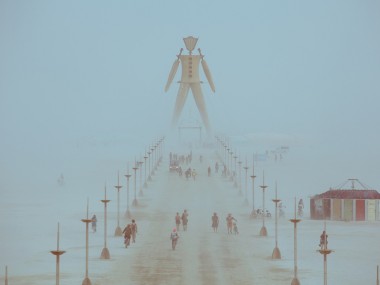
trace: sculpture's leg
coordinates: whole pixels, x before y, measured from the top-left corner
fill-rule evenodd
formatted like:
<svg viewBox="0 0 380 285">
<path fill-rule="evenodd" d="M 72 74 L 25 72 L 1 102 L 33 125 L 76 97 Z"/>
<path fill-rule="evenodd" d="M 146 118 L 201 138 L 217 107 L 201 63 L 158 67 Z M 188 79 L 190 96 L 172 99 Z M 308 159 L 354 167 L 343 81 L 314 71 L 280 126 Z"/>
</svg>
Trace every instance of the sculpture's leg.
<svg viewBox="0 0 380 285">
<path fill-rule="evenodd" d="M 176 127 L 175 126 L 177 123 L 180 115 L 183 109 L 184 105 L 185 104 L 189 89 L 189 84 L 185 83 L 181 83 L 178 92 L 177 96 L 176 101 L 175 107 L 172 120 L 172 127 Z"/>
<path fill-rule="evenodd" d="M 203 122 L 205 126 L 208 133 L 210 133 L 210 127 L 208 117 L 204 100 L 201 88 L 200 83 L 192 83 L 190 86 L 197 106 L 201 116 Z"/>
</svg>

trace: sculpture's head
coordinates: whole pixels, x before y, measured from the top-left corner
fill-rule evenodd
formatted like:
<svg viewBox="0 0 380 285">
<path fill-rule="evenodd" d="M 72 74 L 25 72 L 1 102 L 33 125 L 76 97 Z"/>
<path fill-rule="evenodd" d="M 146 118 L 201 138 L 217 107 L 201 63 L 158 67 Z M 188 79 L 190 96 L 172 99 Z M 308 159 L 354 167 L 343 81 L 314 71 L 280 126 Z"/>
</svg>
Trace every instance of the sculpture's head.
<svg viewBox="0 0 380 285">
<path fill-rule="evenodd" d="M 190 53 L 191 54 L 194 49 L 197 43 L 198 39 L 199 38 L 195 38 L 192 36 L 190 36 L 186 38 L 183 38 L 185 45 L 187 49 Z"/>
</svg>

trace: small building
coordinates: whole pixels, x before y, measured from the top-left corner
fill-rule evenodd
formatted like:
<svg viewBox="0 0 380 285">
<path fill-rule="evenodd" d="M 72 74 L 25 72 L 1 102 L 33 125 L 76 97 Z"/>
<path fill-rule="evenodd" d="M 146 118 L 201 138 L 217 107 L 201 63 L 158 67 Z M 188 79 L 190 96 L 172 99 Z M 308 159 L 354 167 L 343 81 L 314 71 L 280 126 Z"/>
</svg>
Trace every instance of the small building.
<svg viewBox="0 0 380 285">
<path fill-rule="evenodd" d="M 373 221 L 380 220 L 380 193 L 367 187 L 357 179 L 348 179 L 342 186 L 337 189 L 330 188 L 328 191 L 314 196 L 310 198 L 310 215 L 311 219 L 343 220 L 344 221 Z M 355 182 L 360 184 L 364 189 L 355 189 Z M 351 189 L 344 188 L 348 182 L 351 182 Z"/>
</svg>

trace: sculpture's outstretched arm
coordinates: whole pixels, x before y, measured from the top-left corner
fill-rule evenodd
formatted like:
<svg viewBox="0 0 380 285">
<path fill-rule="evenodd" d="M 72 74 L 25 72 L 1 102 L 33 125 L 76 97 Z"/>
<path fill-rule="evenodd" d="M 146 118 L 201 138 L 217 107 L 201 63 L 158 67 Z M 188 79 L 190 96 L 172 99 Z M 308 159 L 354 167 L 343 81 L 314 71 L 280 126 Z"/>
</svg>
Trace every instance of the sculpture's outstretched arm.
<svg viewBox="0 0 380 285">
<path fill-rule="evenodd" d="M 200 48 L 198 48 L 198 50 L 200 54 L 202 59 L 201 64 L 202 62 L 202 67 L 203 69 L 210 86 L 213 92 L 215 93 L 215 88 L 212 77 L 210 71 L 206 62 L 203 58 L 204 57 L 201 52 Z"/>
<path fill-rule="evenodd" d="M 171 71 L 170 71 L 167 83 L 165 87 L 165 91 L 166 93 L 169 88 L 176 73 L 180 62 L 179 58 L 183 50 L 181 47 L 179 55 L 177 55 L 177 59 L 173 64 Z"/>
</svg>

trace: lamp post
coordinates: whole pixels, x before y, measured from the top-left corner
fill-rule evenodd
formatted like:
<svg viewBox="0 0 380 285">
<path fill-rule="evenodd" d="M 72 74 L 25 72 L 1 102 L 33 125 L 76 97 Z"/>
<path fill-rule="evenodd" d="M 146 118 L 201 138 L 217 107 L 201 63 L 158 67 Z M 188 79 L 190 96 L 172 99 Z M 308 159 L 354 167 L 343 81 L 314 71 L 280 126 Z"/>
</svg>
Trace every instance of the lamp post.
<svg viewBox="0 0 380 285">
<path fill-rule="evenodd" d="M 262 223 L 262 227 L 260 231 L 260 236 L 267 236 L 267 230 L 265 226 L 265 218 L 266 214 L 265 207 L 265 191 L 268 186 L 265 185 L 265 181 L 264 172 L 263 173 L 263 185 L 260 186 L 261 189 L 262 187 L 263 195 L 263 202 Z"/>
<path fill-rule="evenodd" d="M 158 165 L 158 144 L 156 143 L 154 147 L 155 149 L 155 171 L 157 171 Z"/>
<path fill-rule="evenodd" d="M 228 146 L 227 151 L 227 160 L 226 167 L 227 171 L 226 176 L 227 178 L 230 174 L 229 161 L 230 157 L 229 153 L 230 149 Z"/>
<path fill-rule="evenodd" d="M 257 216 L 255 211 L 254 200 L 254 180 L 256 177 L 254 173 L 254 157 L 253 155 L 252 171 L 252 175 L 250 176 L 252 180 L 252 209 L 251 218 L 255 218 Z"/>
<path fill-rule="evenodd" d="M 152 181 L 151 174 L 151 151 L 148 151 L 149 161 L 149 172 L 148 181 Z"/>
<path fill-rule="evenodd" d="M 230 156 L 230 163 L 229 167 L 230 171 L 230 181 L 233 181 L 234 177 L 234 172 L 232 170 L 232 165 L 233 153 L 231 149 Z"/>
<path fill-rule="evenodd" d="M 134 199 L 132 203 L 133 206 L 137 206 L 138 204 L 137 198 L 136 195 L 136 179 L 137 181 L 136 173 L 138 169 L 138 162 L 135 161 L 135 165 L 132 169 L 134 170 Z"/>
<path fill-rule="evenodd" d="M 158 171 L 157 170 L 158 164 L 158 144 L 156 143 L 154 147 L 155 151 L 155 165 L 154 170 Z"/>
<path fill-rule="evenodd" d="M 246 163 L 244 167 L 245 171 L 245 194 L 244 205 L 247 206 L 249 205 L 248 198 L 247 182 L 247 172 L 249 168 L 247 164 L 247 160 L 246 158 Z"/>
<path fill-rule="evenodd" d="M 144 162 L 141 159 L 139 162 L 138 160 L 138 165 L 140 170 L 139 173 L 140 171 L 140 175 L 139 190 L 139 196 L 141 197 L 143 196 L 142 179 L 142 166 Z"/>
<path fill-rule="evenodd" d="M 146 172 L 147 168 L 146 170 L 147 166 L 146 163 L 148 156 L 147 157 L 145 153 L 144 160 L 144 164 L 145 168 L 144 173 L 144 188 L 147 188 L 148 185 L 147 182 Z"/>
<path fill-rule="evenodd" d="M 327 222 L 324 222 L 324 231 L 325 235 L 324 240 L 324 244 L 321 245 L 321 249 L 316 251 L 320 252 L 319 253 L 323 255 L 324 269 L 324 285 L 327 285 L 327 255 L 333 252 L 331 249 L 328 249 L 327 244 L 328 244 L 327 241 L 326 223 Z"/>
<path fill-rule="evenodd" d="M 297 263 L 297 223 L 301 221 L 300 219 L 297 219 L 296 206 L 296 197 L 294 200 L 294 219 L 291 219 L 290 222 L 292 222 L 294 225 L 294 276 L 292 280 L 291 285 L 300 285 L 300 283 L 297 276 L 298 272 Z"/>
<path fill-rule="evenodd" d="M 105 196 L 103 200 L 100 201 L 103 203 L 104 203 L 104 247 L 101 253 L 100 259 L 110 259 L 110 255 L 109 251 L 107 247 L 107 203 L 111 201 L 109 200 L 107 200 L 107 195 L 106 186 L 105 189 Z"/>
<path fill-rule="evenodd" d="M 226 156 L 227 149 L 227 145 L 225 144 L 223 144 L 224 150 L 224 163 L 223 163 L 225 167 L 227 163 L 226 164 L 227 158 L 227 154 Z M 226 174 L 227 176 L 227 171 Z"/>
<path fill-rule="evenodd" d="M 129 207 L 130 203 L 129 202 L 129 180 L 131 176 L 131 174 L 129 174 L 129 165 L 127 169 L 127 174 L 125 176 L 127 179 L 127 209 L 125 215 L 125 217 L 130 218 L 131 216 L 130 210 Z"/>
<path fill-rule="evenodd" d="M 89 203 L 87 198 L 87 214 L 86 218 L 81 220 L 83 222 L 86 224 L 86 266 L 85 277 L 82 283 L 82 285 L 91 285 L 91 282 L 88 276 L 88 265 L 89 247 L 89 224 L 92 220 L 88 218 L 88 211 Z"/>
<path fill-rule="evenodd" d="M 234 162 L 234 171 L 235 175 L 234 180 L 234 187 L 237 188 L 238 188 L 238 185 L 236 175 L 237 167 L 237 163 L 236 159 L 237 159 L 236 153 L 235 151 Z"/>
<path fill-rule="evenodd" d="M 241 187 L 242 189 L 241 185 L 242 187 L 241 178 L 241 169 L 242 161 L 240 160 L 238 161 L 239 169 L 239 183 L 238 181 L 239 187 L 239 191 L 238 193 L 241 197 L 242 193 L 242 191 Z"/>
<path fill-rule="evenodd" d="M 153 177 L 154 173 L 154 169 L 155 159 L 155 154 L 154 149 L 155 151 L 155 147 L 154 145 L 151 149 L 152 157 L 152 165 L 151 174 Z"/>
<path fill-rule="evenodd" d="M 57 249 L 53 251 L 50 251 L 52 254 L 56 256 L 56 285 L 59 285 L 60 275 L 60 255 L 64 254 L 66 252 L 59 249 L 59 237 L 60 229 L 59 224 L 58 222 L 57 239 Z M 7 266 L 6 268 L 5 285 L 8 285 L 7 270 Z"/>
<path fill-rule="evenodd" d="M 117 227 L 116 227 L 114 235 L 117 236 L 122 236 L 122 231 L 120 225 L 120 190 L 122 187 L 119 182 L 119 171 L 118 174 L 118 181 L 117 186 L 113 186 L 116 188 L 117 192 Z"/>
<path fill-rule="evenodd" d="M 277 198 L 277 183 L 276 181 L 275 195 L 275 199 L 272 199 L 272 200 L 275 204 L 275 247 L 272 253 L 272 259 L 281 259 L 281 253 L 279 248 L 278 247 L 278 204 L 281 200 Z"/>
</svg>

